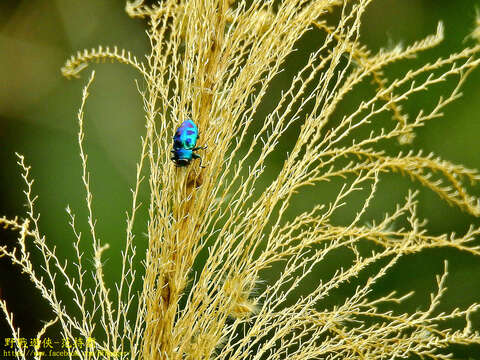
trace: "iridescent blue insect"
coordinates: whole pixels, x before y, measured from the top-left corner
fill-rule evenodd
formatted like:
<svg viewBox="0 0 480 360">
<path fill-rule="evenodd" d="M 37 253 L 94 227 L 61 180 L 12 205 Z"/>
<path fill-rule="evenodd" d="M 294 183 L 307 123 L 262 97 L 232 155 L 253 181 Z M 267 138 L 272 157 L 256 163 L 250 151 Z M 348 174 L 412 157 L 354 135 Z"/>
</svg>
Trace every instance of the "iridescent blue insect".
<svg viewBox="0 0 480 360">
<path fill-rule="evenodd" d="M 202 158 L 194 152 L 201 149 L 206 149 L 206 146 L 202 147 L 196 147 L 196 144 L 199 137 L 199 133 L 197 125 L 190 118 L 182 123 L 175 133 L 173 137 L 173 149 L 171 150 L 172 154 L 171 160 L 174 162 L 177 167 L 181 167 L 188 166 L 192 160 L 199 158 L 201 161 L 200 165 L 202 168 Z"/>
</svg>

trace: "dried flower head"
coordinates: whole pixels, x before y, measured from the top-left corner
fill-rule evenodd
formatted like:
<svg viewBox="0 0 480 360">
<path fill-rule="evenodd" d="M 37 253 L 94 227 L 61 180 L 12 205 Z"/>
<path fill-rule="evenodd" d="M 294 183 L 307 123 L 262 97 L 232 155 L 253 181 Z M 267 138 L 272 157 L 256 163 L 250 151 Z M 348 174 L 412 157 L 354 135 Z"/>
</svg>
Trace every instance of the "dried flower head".
<svg viewBox="0 0 480 360">
<path fill-rule="evenodd" d="M 78 119 L 80 128 L 78 139 L 94 254 L 93 287 L 82 279 L 91 274 L 80 250 L 81 234 L 76 230 L 75 215 L 69 210 L 76 254 L 73 266 L 60 260 L 40 232 L 28 167 L 19 155 L 27 187 L 28 212 L 26 220 L 0 218 L 0 224 L 18 232 L 19 252 L 0 247 L 1 253 L 26 272 L 50 305 L 65 339 L 96 337 L 94 348 L 120 359 L 388 359 L 414 357 L 444 359 L 450 344 L 480 344 L 480 335 L 472 329 L 471 316 L 480 306 L 476 304 L 449 312 L 438 312 L 438 305 L 446 290 L 447 263 L 428 305 L 411 313 L 395 313 L 394 308 L 412 294 L 373 296 L 372 287 L 403 257 L 426 249 L 444 247 L 480 256 L 478 241 L 480 226 L 472 226 L 462 234 L 431 235 L 417 214 L 417 191 L 410 190 L 392 212 L 366 224 L 370 208 L 379 195 L 378 186 L 386 173 L 400 173 L 431 190 L 448 203 L 474 216 L 480 216 L 479 199 L 469 193 L 468 183 L 475 185 L 480 178 L 479 172 L 422 152 L 402 151 L 392 154 L 382 149 L 391 139 L 403 145 L 413 142 L 416 129 L 441 116 L 444 107 L 461 95 L 460 89 L 470 72 L 479 65 L 480 44 L 412 69 L 398 78 L 388 79 L 385 68 L 396 61 L 408 59 L 441 43 L 444 29 L 440 22 L 435 33 L 410 45 L 372 51 L 360 43 L 360 25 L 371 0 L 200 1 L 166 0 L 150 6 L 139 0 L 126 4 L 127 14 L 148 20 L 151 52 L 143 63 L 128 51 L 101 47 L 76 53 L 61 70 L 66 77 L 78 77 L 91 61 L 110 59 L 135 67 L 143 80 L 138 87 L 144 103 L 146 131 L 142 144 L 122 259 L 122 268 L 113 287 L 105 283 L 102 257 L 107 248 L 96 236 L 83 127 L 84 109 L 94 72 L 85 87 Z M 318 32 L 317 47 L 301 66 L 266 118 L 257 115 L 273 82 L 303 35 L 310 31 Z M 202 168 L 197 161 L 178 169 L 170 160 L 173 132 L 186 118 L 193 118 L 200 130 L 199 145 L 206 146 Z M 145 255 L 137 254 L 134 242 L 144 241 L 133 232 L 144 168 L 148 168 L 148 249 Z M 457 79 L 456 85 L 431 108 L 408 115 L 401 106 L 449 78 Z M 296 196 L 312 186 L 323 186 L 341 178 L 332 200 L 317 198 L 315 207 L 294 215 Z M 342 249 L 351 259 L 333 273 L 315 274 L 314 269 Z M 264 178 L 272 154 L 285 142 L 291 147 L 272 181 Z M 372 85 L 372 92 L 347 113 L 342 110 L 346 98 L 361 85 Z M 322 306 L 335 290 L 348 282 L 358 284 L 337 306 Z M 80 317 L 64 305 L 55 290 L 62 284 L 71 292 Z M 339 221 L 335 216 L 355 197 L 362 197 L 361 207 Z M 43 253 L 42 275 L 30 259 L 28 247 L 35 246 Z M 0 303 L 17 341 L 20 335 L 4 302 Z M 453 319 L 463 319 L 466 326 L 454 329 L 444 324 Z M 91 355 L 74 345 L 81 359 L 104 358 L 97 354 Z M 136 275 L 137 256 L 143 265 L 143 276 Z M 298 296 L 301 284 L 308 283 L 308 293 Z M 286 139 L 285 132 L 295 131 L 297 136 Z"/>
</svg>

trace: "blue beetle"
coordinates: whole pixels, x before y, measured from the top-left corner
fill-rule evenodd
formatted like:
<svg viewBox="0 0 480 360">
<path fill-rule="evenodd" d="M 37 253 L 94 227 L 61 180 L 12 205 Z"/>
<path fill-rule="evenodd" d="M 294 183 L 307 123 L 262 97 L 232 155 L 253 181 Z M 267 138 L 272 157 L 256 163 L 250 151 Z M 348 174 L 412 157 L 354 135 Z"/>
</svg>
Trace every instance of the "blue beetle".
<svg viewBox="0 0 480 360">
<path fill-rule="evenodd" d="M 192 160 L 199 158 L 201 161 L 200 166 L 203 167 L 201 157 L 194 152 L 201 149 L 206 149 L 206 146 L 202 147 L 196 147 L 196 143 L 199 137 L 199 133 L 197 125 L 190 119 L 185 120 L 176 131 L 173 137 L 173 148 L 171 151 L 173 155 L 171 159 L 177 167 L 181 167 L 188 166 Z"/>
</svg>

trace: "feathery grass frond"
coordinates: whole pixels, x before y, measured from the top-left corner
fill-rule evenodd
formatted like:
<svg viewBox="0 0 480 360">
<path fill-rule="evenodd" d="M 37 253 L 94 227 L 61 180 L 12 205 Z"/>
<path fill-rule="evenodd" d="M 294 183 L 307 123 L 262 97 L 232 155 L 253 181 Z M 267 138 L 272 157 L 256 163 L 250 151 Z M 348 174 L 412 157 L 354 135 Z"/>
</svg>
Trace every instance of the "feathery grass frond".
<svg viewBox="0 0 480 360">
<path fill-rule="evenodd" d="M 113 47 L 113 51 L 109 46 L 106 47 L 100 46 L 95 49 L 79 51 L 69 59 L 61 69 L 62 75 L 68 78 L 80 78 L 80 72 L 86 68 L 90 62 L 96 61 L 97 62 L 109 60 L 118 62 L 130 65 L 138 70 L 144 75 L 146 75 L 145 67 L 143 63 L 139 62 L 130 52 L 124 49 L 120 49 L 116 46 Z"/>
<path fill-rule="evenodd" d="M 65 339 L 96 338 L 93 355 L 76 346 L 80 359 L 100 359 L 108 352 L 115 359 L 375 359 L 415 357 L 446 360 L 454 345 L 480 345 L 480 337 L 470 318 L 479 310 L 479 303 L 445 312 L 437 310 L 446 292 L 447 262 L 427 305 L 409 313 L 398 313 L 398 305 L 410 301 L 414 293 L 380 295 L 373 290 L 402 258 L 433 248 L 447 248 L 480 257 L 480 227 L 474 224 L 459 235 L 452 233 L 432 235 L 418 212 L 417 185 L 434 191 L 441 199 L 473 216 L 480 216 L 480 200 L 469 191 L 480 179 L 479 172 L 432 155 L 406 150 L 392 154 L 385 148 L 393 138 L 403 145 L 412 142 L 417 129 L 442 116 L 443 109 L 461 96 L 461 87 L 480 62 L 478 43 L 428 64 L 418 65 L 390 80 L 389 65 L 410 59 L 440 43 L 444 37 L 443 22 L 438 24 L 436 33 L 405 47 L 399 46 L 374 53 L 360 41 L 362 19 L 372 0 L 345 1 L 333 0 L 244 1 L 216 0 L 211 2 L 167 0 L 151 6 L 140 0 L 125 3 L 128 15 L 148 20 L 151 51 L 143 64 L 127 52 L 103 47 L 80 53 L 68 60 L 61 73 L 76 78 L 89 62 L 110 59 L 128 64 L 140 71 L 145 85 L 138 85 L 145 111 L 146 132 L 143 136 L 121 258 L 121 268 L 113 285 L 106 282 L 103 254 L 109 247 L 98 239 L 86 153 L 83 146 L 85 105 L 94 72 L 85 86 L 78 115 L 78 141 L 87 206 L 89 235 L 79 233 L 74 212 L 66 208 L 73 232 L 74 265 L 62 262 L 40 232 L 28 168 L 19 156 L 26 186 L 27 214 L 26 220 L 0 218 L 0 226 L 19 232 L 17 248 L 0 247 L 0 253 L 27 274 L 49 304 Z M 173 133 L 189 117 L 198 125 L 204 167 L 194 161 L 187 167 L 175 167 L 170 160 Z M 387 173 L 400 173 L 414 180 L 403 202 L 391 212 L 367 223 Z M 261 110 L 286 63 L 296 56 L 294 49 L 307 32 L 317 33 L 315 48 L 307 58 L 298 57 L 298 69 L 285 88 L 264 117 Z M 147 253 L 137 255 L 136 244 L 144 239 L 135 235 L 140 189 L 148 170 L 148 192 Z M 311 209 L 296 212 L 297 195 L 329 186 L 330 200 L 317 196 Z M 430 106 L 422 106 L 421 97 L 448 80 L 457 82 Z M 372 80 L 371 92 L 352 106 L 349 95 Z M 42 253 L 41 276 L 29 259 L 32 244 Z M 64 286 L 73 298 L 72 310 L 57 297 L 58 286 Z M 93 247 L 93 267 L 84 261 L 83 244 L 88 243 Z M 18 343 L 19 334 L 3 301 L 2 308 Z M 353 283 L 351 291 L 339 300 L 334 291 Z M 336 271 L 319 273 L 318 268 L 331 263 L 336 260 Z M 406 114 L 412 100 L 422 109 Z M 450 327 L 452 320 L 463 321 L 465 326 Z M 282 162 L 273 166 L 273 155 L 282 156 Z"/>
</svg>

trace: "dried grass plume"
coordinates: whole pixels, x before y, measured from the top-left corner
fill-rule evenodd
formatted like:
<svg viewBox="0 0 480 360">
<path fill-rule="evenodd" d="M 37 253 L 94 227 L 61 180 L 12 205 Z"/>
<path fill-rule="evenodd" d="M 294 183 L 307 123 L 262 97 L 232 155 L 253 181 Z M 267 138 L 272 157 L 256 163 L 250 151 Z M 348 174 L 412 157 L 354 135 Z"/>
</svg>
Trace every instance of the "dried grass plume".
<svg viewBox="0 0 480 360">
<path fill-rule="evenodd" d="M 17 157 L 26 186 L 27 212 L 22 218 L 0 218 L 1 225 L 18 233 L 17 246 L 0 248 L 0 252 L 32 280 L 54 315 L 39 332 L 40 339 L 54 322 L 82 359 L 143 359 L 290 359 L 393 359 L 414 356 L 426 359 L 446 359 L 451 344 L 480 345 L 480 336 L 469 319 L 480 306 L 477 302 L 463 309 L 441 312 L 437 309 L 445 292 L 448 267 L 436 279 L 437 288 L 426 305 L 410 313 L 398 313 L 394 308 L 412 293 L 372 296 L 372 287 L 405 256 L 426 249 L 444 247 L 480 256 L 480 226 L 473 225 L 462 234 L 431 235 L 417 214 L 417 184 L 468 214 L 480 216 L 480 202 L 469 190 L 480 178 L 479 172 L 429 154 L 405 150 L 392 155 L 383 148 L 390 140 L 403 146 L 412 143 L 417 129 L 440 117 L 445 106 L 461 96 L 460 88 L 479 61 L 479 43 L 432 62 L 415 67 L 398 77 L 387 78 L 386 68 L 396 61 L 407 60 L 441 43 L 444 35 L 442 22 L 431 35 L 412 44 L 373 52 L 360 42 L 360 27 L 371 0 L 346 1 L 336 0 L 235 1 L 165 0 L 149 7 L 140 0 L 126 3 L 128 16 L 147 19 L 151 51 L 144 61 L 123 49 L 103 47 L 82 51 L 71 57 L 61 71 L 67 77 L 78 77 L 92 61 L 115 60 L 138 69 L 138 86 L 145 110 L 145 127 L 122 254 L 122 266 L 119 271 L 102 262 L 109 246 L 98 239 L 83 130 L 86 101 L 94 79 L 93 71 L 85 87 L 78 115 L 78 141 L 90 234 L 79 234 L 72 209 L 68 209 L 76 259 L 59 259 L 53 244 L 41 234 L 29 168 L 22 154 Z M 301 37 L 311 30 L 318 34 L 316 48 L 306 59 L 266 118 L 257 114 L 271 85 Z M 175 168 L 170 159 L 173 132 L 186 118 L 193 118 L 200 130 L 200 144 L 209 146 L 203 154 L 205 169 L 196 162 L 185 168 Z M 366 222 L 368 211 L 379 195 L 378 186 L 388 172 L 411 177 L 412 188 L 394 210 L 373 222 Z M 340 179 L 341 183 L 331 202 L 319 197 L 311 210 L 291 215 L 296 195 L 311 186 L 321 187 Z M 407 115 L 403 106 L 451 77 L 457 84 L 430 107 Z M 149 186 L 147 237 L 134 233 L 141 185 Z M 349 253 L 349 264 L 319 278 L 313 270 L 339 249 Z M 337 288 L 349 282 L 358 285 L 338 306 L 321 306 Z M 271 181 L 265 174 L 273 153 L 283 144 L 291 146 Z M 345 114 L 342 104 L 360 86 L 371 85 L 372 92 Z M 0 304 L 23 360 L 27 357 L 19 341 L 21 334 L 4 300 Z M 334 216 L 355 197 L 362 197 L 362 206 L 340 222 Z M 76 345 L 75 338 L 96 338 L 92 353 Z M 70 292 L 75 308 L 70 308 L 57 296 L 60 286 Z M 81 252 L 83 242 L 92 242 L 93 263 Z M 41 250 L 42 264 L 31 263 L 31 248 Z M 106 284 L 104 271 L 118 272 L 116 284 Z M 149 241 L 146 254 L 136 253 L 137 242 Z M 459 318 L 464 324 L 454 329 L 444 324 Z M 308 281 L 310 292 L 298 297 L 299 288 Z M 268 270 L 275 273 L 270 283 L 263 278 Z M 477 28 L 469 41 L 479 40 Z M 287 131 L 297 132 L 294 138 L 284 136 Z"/>
</svg>

